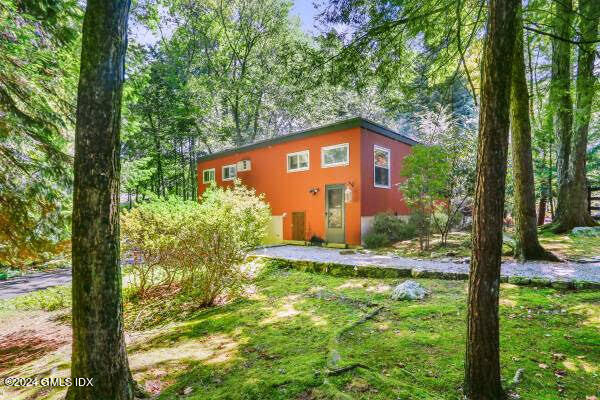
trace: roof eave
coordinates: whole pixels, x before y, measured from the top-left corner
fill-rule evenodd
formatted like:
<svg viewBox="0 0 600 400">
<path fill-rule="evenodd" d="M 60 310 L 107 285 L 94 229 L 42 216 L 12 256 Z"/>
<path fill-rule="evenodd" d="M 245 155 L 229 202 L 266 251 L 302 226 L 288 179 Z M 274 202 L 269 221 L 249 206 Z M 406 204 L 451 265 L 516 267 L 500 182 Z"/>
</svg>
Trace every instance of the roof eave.
<svg viewBox="0 0 600 400">
<path fill-rule="evenodd" d="M 286 135 L 260 141 L 239 147 L 203 156 L 198 158 L 196 162 L 212 160 L 225 156 L 251 150 L 258 148 L 271 146 L 276 144 L 283 143 L 306 137 L 318 135 L 341 130 L 359 127 L 367 129 L 379 134 L 412 146 L 419 143 L 409 138 L 364 118 L 357 117 L 345 120 L 319 127 L 305 130 Z"/>
</svg>

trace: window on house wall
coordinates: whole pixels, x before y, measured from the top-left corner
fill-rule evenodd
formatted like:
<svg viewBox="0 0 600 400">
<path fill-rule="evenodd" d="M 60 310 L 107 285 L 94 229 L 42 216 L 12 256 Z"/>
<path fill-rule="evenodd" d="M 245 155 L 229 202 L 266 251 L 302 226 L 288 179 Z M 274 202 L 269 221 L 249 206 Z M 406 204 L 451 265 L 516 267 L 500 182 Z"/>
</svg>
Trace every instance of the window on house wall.
<svg viewBox="0 0 600 400">
<path fill-rule="evenodd" d="M 378 146 L 374 146 L 374 186 L 384 188 L 390 188 L 390 150 Z"/>
<path fill-rule="evenodd" d="M 309 150 L 299 152 L 287 154 L 287 171 L 290 172 L 302 171 L 309 170 Z"/>
<path fill-rule="evenodd" d="M 349 165 L 349 145 L 346 143 L 337 145 L 324 147 L 321 148 L 322 167 L 332 167 L 344 165 Z"/>
<path fill-rule="evenodd" d="M 222 180 L 224 181 L 228 181 L 232 180 L 236 178 L 236 166 L 237 165 L 233 164 L 231 165 L 227 165 L 222 167 Z"/>
<path fill-rule="evenodd" d="M 204 184 L 209 183 L 215 181 L 215 169 L 213 168 L 211 169 L 209 169 L 203 170 L 203 182 Z"/>
</svg>

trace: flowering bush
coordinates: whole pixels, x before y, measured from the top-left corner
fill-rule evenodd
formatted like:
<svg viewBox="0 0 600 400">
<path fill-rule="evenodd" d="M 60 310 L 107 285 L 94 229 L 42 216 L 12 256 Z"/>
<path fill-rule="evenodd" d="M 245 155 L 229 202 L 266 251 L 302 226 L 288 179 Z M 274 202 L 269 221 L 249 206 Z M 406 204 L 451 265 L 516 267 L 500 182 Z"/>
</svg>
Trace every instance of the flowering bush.
<svg viewBox="0 0 600 400">
<path fill-rule="evenodd" d="M 157 200 L 140 205 L 122 215 L 121 222 L 122 252 L 133 257 L 133 283 L 141 296 L 147 295 L 149 289 L 157 287 L 177 288 L 195 296 L 200 305 L 211 305 L 223 294 L 230 296 L 237 294 L 245 278 L 239 267 L 249 250 L 260 244 L 266 235 L 270 214 L 269 206 L 253 191 L 236 182 L 232 189 L 212 187 L 207 190 L 199 203 L 177 199 Z"/>
</svg>

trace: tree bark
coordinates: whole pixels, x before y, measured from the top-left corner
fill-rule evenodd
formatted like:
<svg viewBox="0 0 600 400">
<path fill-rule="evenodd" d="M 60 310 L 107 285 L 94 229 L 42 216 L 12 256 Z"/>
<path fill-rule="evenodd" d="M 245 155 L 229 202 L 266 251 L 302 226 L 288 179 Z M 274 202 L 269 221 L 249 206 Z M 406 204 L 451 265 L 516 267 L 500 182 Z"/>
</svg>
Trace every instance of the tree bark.
<svg viewBox="0 0 600 400">
<path fill-rule="evenodd" d="M 558 261 L 557 257 L 547 251 L 540 245 L 537 234 L 537 227 L 535 203 L 535 190 L 532 153 L 529 93 L 526 78 L 523 38 L 523 23 L 520 11 L 518 14 L 517 29 L 512 68 L 512 76 L 510 110 L 510 117 L 512 138 L 511 142 L 513 166 L 515 217 L 515 243 L 514 257 L 521 260 L 547 260 Z"/>
<path fill-rule="evenodd" d="M 91 378 L 94 386 L 70 386 L 66 398 L 80 400 L 115 399 L 133 399 L 135 387 L 129 368 L 125 345 L 122 314 L 122 279 L 119 258 L 119 225 L 120 115 L 125 54 L 127 45 L 127 22 L 130 0 L 88 0 L 83 25 L 81 61 L 78 91 L 75 145 L 73 209 L 72 222 L 72 257 L 73 273 L 72 294 L 73 302 L 72 317 L 73 335 L 71 373 L 72 378 Z"/>
<path fill-rule="evenodd" d="M 544 224 L 546 212 L 546 205 L 547 201 L 545 192 L 544 194 L 543 192 L 540 197 L 540 198 L 537 217 L 537 224 L 538 226 L 542 226 Z M 542 191 L 544 190 L 542 187 Z"/>
<path fill-rule="evenodd" d="M 478 144 L 477 175 L 473 219 L 473 246 L 469 282 L 467 336 L 465 367 L 465 395 L 472 400 L 500 399 L 504 397 L 500 376 L 498 309 L 504 201 L 507 161 L 509 126 L 509 113 L 512 61 L 514 50 L 516 30 L 515 25 L 519 0 L 490 0 L 488 4 L 488 17 L 482 67 L 481 99 Z"/>
<path fill-rule="evenodd" d="M 554 194 L 553 190 L 552 169 L 553 165 L 552 156 L 554 150 L 551 141 L 548 145 L 549 149 L 548 150 L 548 154 L 549 158 L 547 179 L 548 185 L 548 200 L 550 207 L 551 218 L 553 221 L 555 216 L 554 207 Z"/>
<path fill-rule="evenodd" d="M 586 168 L 586 156 L 592 103 L 595 92 L 596 79 L 593 73 L 594 64 L 596 53 L 595 49 L 596 44 L 586 44 L 596 41 L 598 37 L 598 26 L 600 11 L 600 3 L 596 0 L 580 0 L 579 4 L 581 41 L 585 43 L 578 45 L 578 62 L 576 82 L 576 103 L 571 152 L 569 162 L 568 181 L 567 185 L 569 196 L 568 206 L 559 217 L 559 226 L 557 230 L 566 231 L 578 226 L 591 226 L 596 225 L 588 210 L 588 202 Z"/>
<path fill-rule="evenodd" d="M 553 110 L 553 124 L 558 143 L 557 156 L 557 181 L 558 189 L 557 208 L 554 221 L 559 228 L 553 228 L 556 232 L 562 231 L 561 222 L 569 208 L 568 168 L 571 149 L 572 125 L 573 116 L 570 78 L 571 62 L 571 43 L 553 37 L 552 42 L 552 63 L 550 89 L 550 103 Z M 564 0 L 554 3 L 553 32 L 557 37 L 570 39 L 571 35 L 570 26 L 572 18 L 572 0 Z"/>
</svg>

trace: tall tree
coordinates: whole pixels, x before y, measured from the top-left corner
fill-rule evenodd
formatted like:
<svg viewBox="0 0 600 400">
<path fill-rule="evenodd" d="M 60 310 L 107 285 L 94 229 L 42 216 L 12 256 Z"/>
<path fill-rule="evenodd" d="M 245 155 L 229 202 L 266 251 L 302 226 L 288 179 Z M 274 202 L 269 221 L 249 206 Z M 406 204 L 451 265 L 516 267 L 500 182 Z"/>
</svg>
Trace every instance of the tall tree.
<svg viewBox="0 0 600 400">
<path fill-rule="evenodd" d="M 131 0 L 88 0 L 83 25 L 80 75 L 77 100 L 72 228 L 73 304 L 72 317 L 73 333 L 71 378 L 91 378 L 94 386 L 71 386 L 66 397 L 74 400 L 121 399 L 133 399 L 135 386 L 129 368 L 125 346 L 122 313 L 122 280 L 119 257 L 119 230 L 120 116 L 125 54 L 127 46 L 127 22 Z"/>
<path fill-rule="evenodd" d="M 558 199 L 555 221 L 559 221 L 555 232 L 568 230 L 560 221 L 567 217 L 569 202 L 568 168 L 571 149 L 572 128 L 573 116 L 571 89 L 571 42 L 571 32 L 570 25 L 572 21 L 572 0 L 554 1 L 554 12 L 552 20 L 554 36 L 552 40 L 552 62 L 550 92 L 550 102 L 553 108 L 553 122 L 555 134 L 558 141 L 557 158 L 557 171 Z"/>
<path fill-rule="evenodd" d="M 516 19 L 519 0 L 490 0 L 488 4 L 488 18 L 481 70 L 481 95 L 477 163 L 477 172 L 473 218 L 473 246 L 469 282 L 467 339 L 465 367 L 465 393 L 470 400 L 494 400 L 504 397 L 500 377 L 499 340 L 499 321 L 498 317 L 502 235 L 509 127 L 509 111 L 512 65 L 516 33 Z"/>
<path fill-rule="evenodd" d="M 598 26 L 600 14 L 600 3 L 596 0 L 579 0 L 579 19 L 580 43 L 578 49 L 576 87 L 576 102 L 572 144 L 568 167 L 568 185 L 569 201 L 566 208 L 563 207 L 562 214 L 559 221 L 561 230 L 571 229 L 576 226 L 586 226 L 595 224 L 588 211 L 586 168 L 586 156 L 592 104 L 595 92 L 596 78 L 593 73 L 596 54 L 596 48 L 598 37 Z"/>
<path fill-rule="evenodd" d="M 60 241 L 68 239 L 70 201 L 65 201 L 71 186 L 70 166 L 72 159 L 68 153 L 75 112 L 75 89 L 77 85 L 80 30 L 83 10 L 76 2 L 45 0 L 0 0 L 0 264 L 22 267 L 34 262 L 43 262 L 49 254 L 61 251 Z"/>
<path fill-rule="evenodd" d="M 532 153 L 529 94 L 527 85 L 524 54 L 522 10 L 519 8 L 516 41 L 513 55 L 510 113 L 510 117 L 512 138 L 511 142 L 513 163 L 512 168 L 514 184 L 514 214 L 516 218 L 515 226 L 516 230 L 515 239 L 516 243 L 514 257 L 520 259 L 538 259 L 559 260 L 553 254 L 547 251 L 540 245 L 537 234 L 537 227 L 535 203 L 535 192 Z"/>
</svg>

